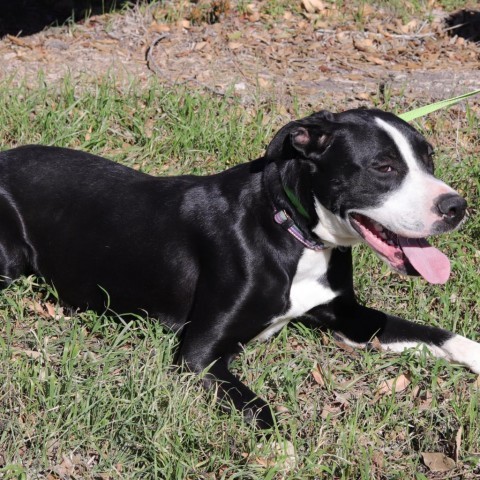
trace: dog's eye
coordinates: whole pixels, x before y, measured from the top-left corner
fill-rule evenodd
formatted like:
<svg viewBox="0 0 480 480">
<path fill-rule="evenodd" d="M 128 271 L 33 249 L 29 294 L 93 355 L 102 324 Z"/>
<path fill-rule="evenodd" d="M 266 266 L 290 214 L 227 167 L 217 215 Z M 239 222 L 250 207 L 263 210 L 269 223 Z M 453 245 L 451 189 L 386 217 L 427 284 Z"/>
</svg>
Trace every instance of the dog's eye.
<svg viewBox="0 0 480 480">
<path fill-rule="evenodd" d="M 387 164 L 383 165 L 379 165 L 374 167 L 375 169 L 376 170 L 382 173 L 390 173 L 395 171 L 393 167 L 390 165 Z"/>
</svg>

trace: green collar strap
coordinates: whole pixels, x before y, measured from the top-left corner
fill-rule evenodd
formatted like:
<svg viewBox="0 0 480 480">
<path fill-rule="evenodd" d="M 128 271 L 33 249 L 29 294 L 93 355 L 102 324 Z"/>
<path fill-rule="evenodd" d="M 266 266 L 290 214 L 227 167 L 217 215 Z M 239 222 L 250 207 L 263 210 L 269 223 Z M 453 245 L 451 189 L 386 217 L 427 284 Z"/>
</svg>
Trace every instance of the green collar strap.
<svg viewBox="0 0 480 480">
<path fill-rule="evenodd" d="M 288 198 L 291 203 L 302 216 L 309 220 L 310 220 L 310 216 L 305 208 L 302 204 L 298 197 L 297 197 L 291 189 L 284 185 L 283 184 L 283 188 Z"/>
</svg>

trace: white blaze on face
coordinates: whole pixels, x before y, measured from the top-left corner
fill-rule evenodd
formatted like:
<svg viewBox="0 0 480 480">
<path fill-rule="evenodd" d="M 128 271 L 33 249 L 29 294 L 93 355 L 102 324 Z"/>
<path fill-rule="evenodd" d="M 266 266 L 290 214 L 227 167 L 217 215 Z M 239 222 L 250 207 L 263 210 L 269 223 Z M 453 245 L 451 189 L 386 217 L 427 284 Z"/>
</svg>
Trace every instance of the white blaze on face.
<svg viewBox="0 0 480 480">
<path fill-rule="evenodd" d="M 453 189 L 424 170 L 421 165 L 421 160 L 416 157 L 412 147 L 403 133 L 393 126 L 380 118 L 375 118 L 377 125 L 385 131 L 394 142 L 407 167 L 408 171 L 399 188 L 387 195 L 381 206 L 357 211 L 373 219 L 392 231 L 400 235 L 411 238 L 421 238 L 431 234 L 433 225 L 439 220 L 439 216 L 436 212 L 435 201 L 440 195 L 456 193 Z"/>
</svg>

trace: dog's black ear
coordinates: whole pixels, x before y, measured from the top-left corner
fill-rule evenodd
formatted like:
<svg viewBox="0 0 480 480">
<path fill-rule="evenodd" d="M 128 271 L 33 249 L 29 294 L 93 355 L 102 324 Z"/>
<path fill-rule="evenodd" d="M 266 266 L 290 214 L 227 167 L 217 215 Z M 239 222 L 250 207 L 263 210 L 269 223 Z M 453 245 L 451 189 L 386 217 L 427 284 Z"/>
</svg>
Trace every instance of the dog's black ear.
<svg viewBox="0 0 480 480">
<path fill-rule="evenodd" d="M 299 158 L 297 157 L 311 158 L 321 155 L 329 145 L 336 126 L 333 113 L 326 111 L 321 111 L 299 120 L 291 122 L 279 130 L 267 148 L 266 156 L 269 160 Z"/>
<path fill-rule="evenodd" d="M 315 126 L 311 126 L 309 127 L 299 127 L 293 130 L 290 135 L 292 146 L 299 152 L 308 158 L 312 153 L 320 155 L 326 148 L 329 144 L 332 137 L 331 133 L 326 133 L 323 129 L 319 129 Z"/>
</svg>

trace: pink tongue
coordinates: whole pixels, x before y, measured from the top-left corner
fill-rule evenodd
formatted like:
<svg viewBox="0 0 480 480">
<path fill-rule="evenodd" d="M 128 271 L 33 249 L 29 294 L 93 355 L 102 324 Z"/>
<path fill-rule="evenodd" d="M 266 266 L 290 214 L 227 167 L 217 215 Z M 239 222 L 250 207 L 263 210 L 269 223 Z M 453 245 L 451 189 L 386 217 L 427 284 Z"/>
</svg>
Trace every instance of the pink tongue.
<svg viewBox="0 0 480 480">
<path fill-rule="evenodd" d="M 417 239 L 405 238 L 398 235 L 398 240 L 403 252 L 417 272 L 430 283 L 435 284 L 444 284 L 448 279 L 451 271 L 449 258 L 437 249 L 433 247 L 423 238 Z"/>
</svg>

